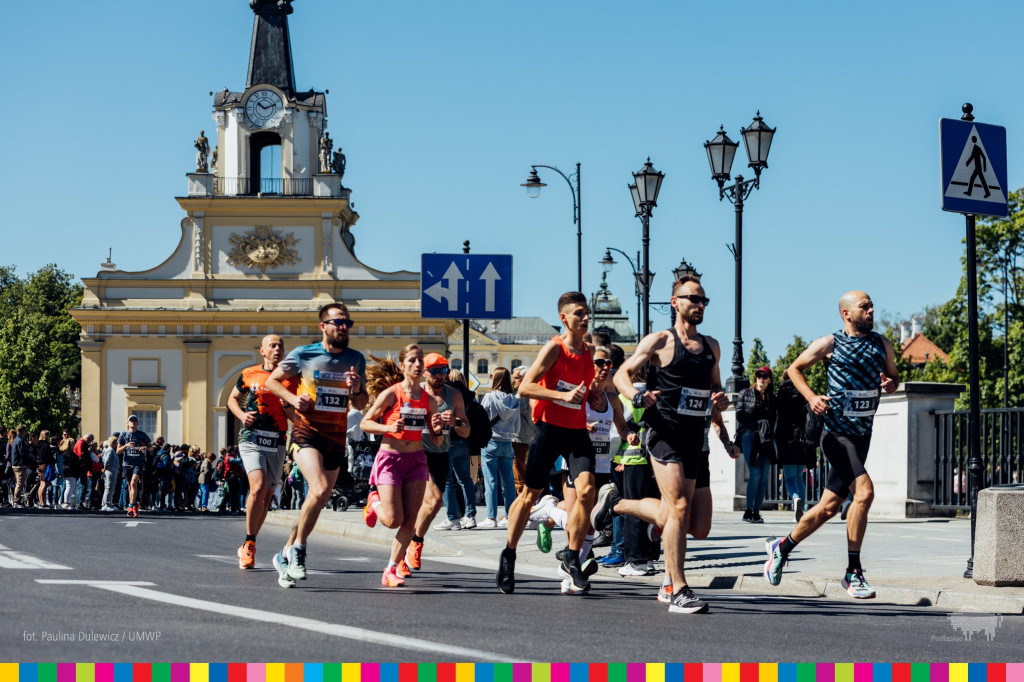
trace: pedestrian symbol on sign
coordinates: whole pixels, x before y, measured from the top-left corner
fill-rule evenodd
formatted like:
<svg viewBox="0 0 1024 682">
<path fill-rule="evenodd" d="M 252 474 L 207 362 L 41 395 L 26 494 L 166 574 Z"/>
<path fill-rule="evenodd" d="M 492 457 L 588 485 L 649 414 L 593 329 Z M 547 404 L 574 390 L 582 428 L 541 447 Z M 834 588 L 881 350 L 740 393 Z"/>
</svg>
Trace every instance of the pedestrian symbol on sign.
<svg viewBox="0 0 1024 682">
<path fill-rule="evenodd" d="M 1006 203 L 1000 183 L 989 161 L 989 155 L 975 125 L 968 136 L 953 174 L 944 193 L 946 197 L 965 196 L 976 201 L 983 201 L 1002 204 Z"/>
</svg>

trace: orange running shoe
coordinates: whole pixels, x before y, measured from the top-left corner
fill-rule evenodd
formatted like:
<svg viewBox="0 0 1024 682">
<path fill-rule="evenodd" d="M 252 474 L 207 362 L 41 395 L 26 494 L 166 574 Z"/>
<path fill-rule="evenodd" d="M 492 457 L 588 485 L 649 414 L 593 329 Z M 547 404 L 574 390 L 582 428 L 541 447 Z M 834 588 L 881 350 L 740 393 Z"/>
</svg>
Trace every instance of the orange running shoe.
<svg viewBox="0 0 1024 682">
<path fill-rule="evenodd" d="M 377 520 L 377 514 L 372 505 L 380 500 L 378 492 L 374 489 L 368 496 L 366 505 L 363 510 L 363 518 L 366 525 L 371 528 L 375 527 Z"/>
<path fill-rule="evenodd" d="M 398 577 L 403 579 L 411 576 L 412 572 L 407 564 L 405 559 L 400 559 L 396 566 L 396 573 Z"/>
<path fill-rule="evenodd" d="M 663 585 L 660 589 L 657 597 L 657 601 L 664 603 L 671 603 L 673 594 L 673 587 L 670 583 L 669 585 Z"/>
<path fill-rule="evenodd" d="M 422 557 L 423 543 L 412 540 L 408 546 L 405 558 L 409 568 L 420 570 L 422 565 Z"/>
<path fill-rule="evenodd" d="M 255 541 L 245 541 L 241 547 L 236 551 L 239 559 L 239 569 L 252 569 L 255 565 Z"/>
<path fill-rule="evenodd" d="M 402 586 L 406 583 L 402 578 L 397 575 L 395 567 L 387 567 L 382 576 L 381 582 L 382 586 L 389 587 L 397 587 Z"/>
</svg>

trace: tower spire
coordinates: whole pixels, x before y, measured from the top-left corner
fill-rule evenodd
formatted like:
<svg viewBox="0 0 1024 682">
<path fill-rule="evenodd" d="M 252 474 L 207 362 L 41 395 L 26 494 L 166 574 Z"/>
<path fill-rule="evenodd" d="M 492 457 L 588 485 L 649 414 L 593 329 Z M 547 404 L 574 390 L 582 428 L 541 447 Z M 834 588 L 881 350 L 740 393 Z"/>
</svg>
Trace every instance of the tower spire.
<svg viewBox="0 0 1024 682">
<path fill-rule="evenodd" d="M 261 83 L 275 86 L 283 90 L 291 99 L 295 92 L 295 80 L 287 18 L 292 12 L 291 0 L 250 0 L 249 4 L 255 14 L 246 86 L 248 88 Z"/>
</svg>

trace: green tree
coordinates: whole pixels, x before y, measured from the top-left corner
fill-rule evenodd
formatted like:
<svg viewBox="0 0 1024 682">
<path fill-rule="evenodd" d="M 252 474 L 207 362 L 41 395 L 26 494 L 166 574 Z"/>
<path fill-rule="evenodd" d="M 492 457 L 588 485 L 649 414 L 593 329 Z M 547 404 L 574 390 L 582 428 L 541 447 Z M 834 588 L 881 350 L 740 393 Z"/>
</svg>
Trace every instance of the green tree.
<svg viewBox="0 0 1024 682">
<path fill-rule="evenodd" d="M 75 282 L 72 275 L 51 264 L 21 279 L 17 278 L 13 267 L 0 268 L 0 395 L 0 422 L 6 426 L 23 423 L 34 431 L 43 428 L 54 430 L 77 426 L 77 417 L 70 412 L 67 392 L 81 387 L 80 355 L 77 343 L 81 328 L 70 316 L 69 309 L 81 303 L 83 287 Z"/>
<path fill-rule="evenodd" d="M 754 337 L 747 365 L 747 376 L 753 384 L 756 369 L 763 366 L 770 366 L 770 361 L 764 348 L 763 342 L 759 337 Z"/>
<path fill-rule="evenodd" d="M 776 381 L 781 384 L 785 372 L 792 363 L 809 344 L 802 337 L 795 335 L 792 342 L 787 346 L 783 355 L 778 358 L 773 365 L 773 375 Z M 820 361 L 803 373 L 812 391 L 819 395 L 824 395 L 827 391 L 827 382 L 825 364 Z"/>
</svg>

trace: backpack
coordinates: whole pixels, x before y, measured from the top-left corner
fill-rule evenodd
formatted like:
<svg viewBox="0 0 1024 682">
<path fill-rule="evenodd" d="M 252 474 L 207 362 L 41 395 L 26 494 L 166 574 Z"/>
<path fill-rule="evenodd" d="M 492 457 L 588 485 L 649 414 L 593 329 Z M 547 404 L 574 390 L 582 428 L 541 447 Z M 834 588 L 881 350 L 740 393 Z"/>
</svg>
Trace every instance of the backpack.
<svg viewBox="0 0 1024 682">
<path fill-rule="evenodd" d="M 491 421 L 486 409 L 475 400 L 470 400 L 466 402 L 466 412 L 471 431 L 467 438 L 467 442 L 471 448 L 485 448 L 490 441 L 492 436 Z"/>
</svg>

